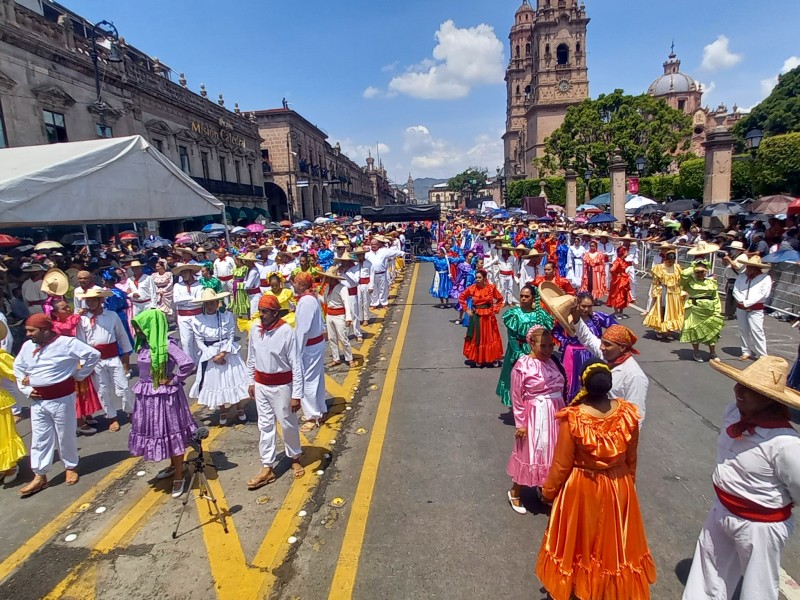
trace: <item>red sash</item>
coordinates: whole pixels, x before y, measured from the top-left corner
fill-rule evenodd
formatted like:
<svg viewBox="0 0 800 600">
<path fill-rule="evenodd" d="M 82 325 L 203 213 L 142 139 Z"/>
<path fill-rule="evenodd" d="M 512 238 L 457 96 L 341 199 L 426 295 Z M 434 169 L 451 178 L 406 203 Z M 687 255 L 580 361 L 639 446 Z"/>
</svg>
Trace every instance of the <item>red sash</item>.
<svg viewBox="0 0 800 600">
<path fill-rule="evenodd" d="M 513 271 L 505 271 L 501 270 L 500 272 L 499 270 L 499 274 L 505 276 L 509 276 L 513 275 Z"/>
<path fill-rule="evenodd" d="M 765 304 L 761 303 L 754 304 L 746 308 L 742 303 L 737 303 L 737 308 L 748 312 L 752 311 L 761 310 L 765 310 Z"/>
<path fill-rule="evenodd" d="M 187 317 L 196 316 L 201 314 L 202 312 L 201 308 L 194 309 L 178 310 L 177 313 L 178 316 Z"/>
<path fill-rule="evenodd" d="M 368 277 L 364 277 L 366 278 L 361 278 L 359 279 L 359 283 L 360 285 L 369 284 L 370 282 L 370 278 Z"/>
<path fill-rule="evenodd" d="M 330 316 L 341 316 L 346 314 L 346 312 L 345 308 L 337 308 L 329 307 L 327 310 L 327 315 Z"/>
<path fill-rule="evenodd" d="M 59 383 L 46 386 L 39 386 L 32 388 L 38 393 L 41 398 L 34 398 L 34 400 L 51 400 L 61 398 L 69 395 L 75 393 L 75 380 L 71 377 Z"/>
<path fill-rule="evenodd" d="M 715 485 L 714 488 L 720 503 L 730 512 L 740 518 L 756 522 L 769 523 L 782 522 L 786 520 L 791 516 L 792 510 L 792 504 L 779 508 L 770 508 L 762 506 L 748 499 L 738 497 L 722 490 Z"/>
<path fill-rule="evenodd" d="M 113 358 L 118 356 L 119 352 L 118 346 L 116 342 L 111 343 L 94 345 L 93 347 L 100 352 L 101 359 L 108 359 Z"/>
<path fill-rule="evenodd" d="M 358 291 L 357 287 L 351 287 L 353 288 L 348 288 L 348 295 L 351 296 L 357 296 L 358 292 Z"/>
<path fill-rule="evenodd" d="M 305 345 L 308 346 L 312 346 L 317 344 L 323 341 L 324 339 L 324 334 L 321 334 L 321 335 L 311 338 L 308 339 Z"/>
<path fill-rule="evenodd" d="M 254 378 L 256 383 L 263 385 L 272 386 L 284 385 L 292 383 L 293 379 L 292 373 L 291 371 L 275 373 L 264 373 L 257 370 L 256 369 Z"/>
<path fill-rule="evenodd" d="M 245 290 L 248 295 L 255 295 L 262 292 L 261 291 L 260 288 L 251 288 Z"/>
<path fill-rule="evenodd" d="M 230 276 L 219 276 L 218 279 L 223 282 L 229 281 L 233 279 L 233 275 L 228 275 Z"/>
</svg>

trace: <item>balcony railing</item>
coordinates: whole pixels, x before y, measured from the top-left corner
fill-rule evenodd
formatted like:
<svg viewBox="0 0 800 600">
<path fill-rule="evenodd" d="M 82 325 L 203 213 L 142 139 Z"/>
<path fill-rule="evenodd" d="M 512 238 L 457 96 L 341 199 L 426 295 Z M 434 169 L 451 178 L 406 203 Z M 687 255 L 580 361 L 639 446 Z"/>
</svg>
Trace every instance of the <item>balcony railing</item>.
<svg viewBox="0 0 800 600">
<path fill-rule="evenodd" d="M 197 177 L 192 177 L 196 182 L 212 194 L 246 196 L 264 198 L 264 190 L 263 186 L 249 185 Z"/>
</svg>

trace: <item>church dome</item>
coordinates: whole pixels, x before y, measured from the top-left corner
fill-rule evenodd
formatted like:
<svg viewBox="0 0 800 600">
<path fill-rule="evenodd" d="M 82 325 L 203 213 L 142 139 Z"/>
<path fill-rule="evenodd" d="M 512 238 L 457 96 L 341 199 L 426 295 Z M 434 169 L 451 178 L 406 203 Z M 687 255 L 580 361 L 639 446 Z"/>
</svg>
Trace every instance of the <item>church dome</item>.
<svg viewBox="0 0 800 600">
<path fill-rule="evenodd" d="M 517 16 L 523 13 L 528 12 L 535 12 L 531 5 L 529 4 L 528 0 L 523 0 L 522 4 L 516 12 Z"/>
<path fill-rule="evenodd" d="M 647 92 L 649 95 L 658 97 L 678 93 L 688 93 L 701 91 L 699 83 L 690 76 L 680 71 L 680 62 L 673 51 L 669 56 L 668 60 L 664 64 L 664 74 L 655 80 L 649 87 Z"/>
</svg>

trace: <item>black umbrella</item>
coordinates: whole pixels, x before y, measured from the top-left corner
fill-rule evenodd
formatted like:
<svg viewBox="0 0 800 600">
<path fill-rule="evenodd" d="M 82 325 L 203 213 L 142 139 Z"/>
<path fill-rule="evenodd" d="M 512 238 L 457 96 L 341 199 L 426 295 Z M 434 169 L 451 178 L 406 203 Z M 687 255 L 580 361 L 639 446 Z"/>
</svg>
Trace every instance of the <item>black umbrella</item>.
<svg viewBox="0 0 800 600">
<path fill-rule="evenodd" d="M 745 221 L 750 222 L 755 221 L 759 221 L 768 222 L 772 215 L 767 214 L 753 213 L 748 213 L 744 218 Z"/>
<path fill-rule="evenodd" d="M 745 211 L 739 204 L 732 202 L 722 202 L 713 204 L 706 205 L 700 208 L 699 216 L 704 217 L 717 217 L 737 215 Z"/>
<path fill-rule="evenodd" d="M 273 222 L 271 222 L 264 225 L 264 230 L 267 231 L 279 231 L 283 229 L 283 228 L 279 223 Z"/>
<path fill-rule="evenodd" d="M 82 238 L 80 239 L 75 241 L 70 245 L 75 246 L 86 246 L 86 242 L 87 241 Z M 99 242 L 95 240 L 89 239 L 91 240 L 88 240 L 89 245 L 99 245 Z"/>
<path fill-rule="evenodd" d="M 674 213 L 695 210 L 700 206 L 700 203 L 694 200 L 688 199 L 680 199 L 665 203 L 661 208 L 666 212 Z"/>
<path fill-rule="evenodd" d="M 664 212 L 664 209 L 658 205 L 648 204 L 638 208 L 633 211 L 633 215 L 638 216 L 644 216 L 656 214 Z"/>
</svg>

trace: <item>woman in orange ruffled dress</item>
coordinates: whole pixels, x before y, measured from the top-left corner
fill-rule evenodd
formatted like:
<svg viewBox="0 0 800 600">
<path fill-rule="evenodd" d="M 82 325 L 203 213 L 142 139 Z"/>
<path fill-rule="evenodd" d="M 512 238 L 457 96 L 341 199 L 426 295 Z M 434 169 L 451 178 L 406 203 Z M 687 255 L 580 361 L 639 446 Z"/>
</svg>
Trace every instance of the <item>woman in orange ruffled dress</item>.
<svg viewBox="0 0 800 600">
<path fill-rule="evenodd" d="M 463 353 L 471 367 L 486 365 L 499 367 L 504 355 L 501 337 L 496 316 L 503 304 L 503 297 L 499 290 L 487 280 L 487 272 L 481 269 L 476 272 L 474 284 L 466 288 L 459 298 L 460 307 L 469 315 L 469 323 L 463 349 Z M 472 307 L 468 307 L 468 301 L 471 297 Z"/>
<path fill-rule="evenodd" d="M 617 254 L 615 259 L 610 268 L 610 276 L 611 278 L 608 297 L 606 305 L 614 309 L 614 317 L 619 320 L 628 318 L 630 316 L 624 314 L 624 309 L 630 305 L 632 300 L 631 289 L 631 278 L 628 272 L 629 263 L 625 259 L 627 255 L 627 250 L 624 246 L 620 246 L 617 250 Z"/>
<path fill-rule="evenodd" d="M 557 442 L 551 467 L 540 493 L 541 500 L 554 504 L 538 557 L 536 573 L 553 600 L 646 600 L 650 598 L 649 585 L 656 581 L 656 570 L 647 542 L 635 486 L 639 424 L 637 407 L 625 400 L 610 398 L 608 394 L 612 386 L 611 372 L 606 364 L 598 361 L 587 364 L 581 375 L 582 388 L 571 404 L 556 415 L 560 422 Z"/>
<path fill-rule="evenodd" d="M 583 255 L 583 277 L 581 287 L 581 291 L 589 292 L 595 300 L 595 305 L 599 305 L 601 300 L 607 293 L 607 286 L 605 266 L 607 259 L 606 254 L 598 251 L 597 241 L 592 240 L 589 245 L 589 250 Z"/>
</svg>

